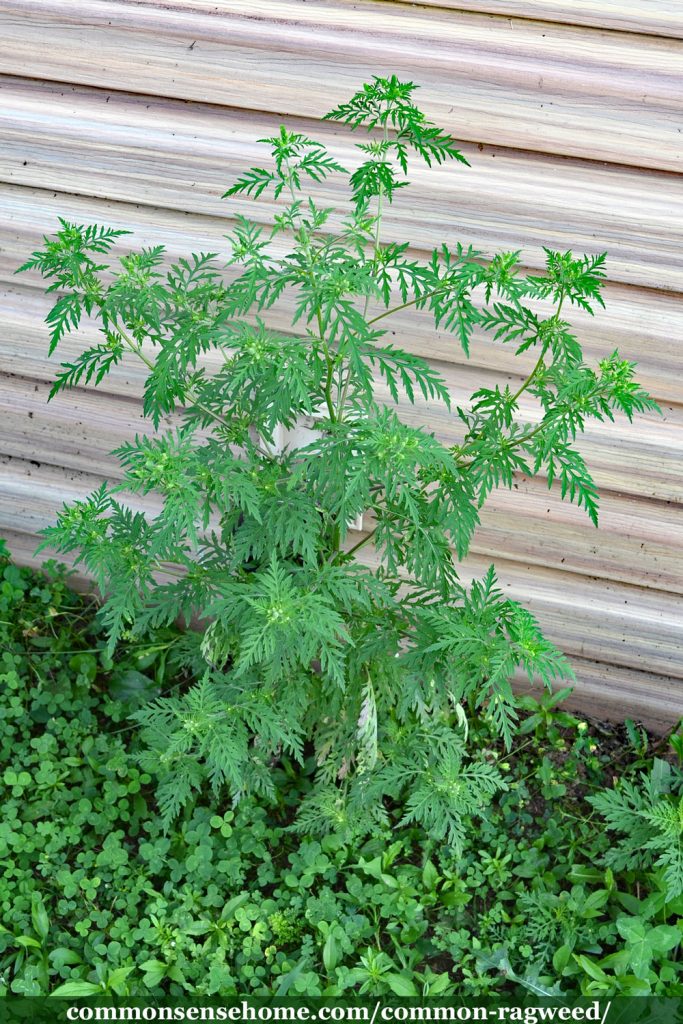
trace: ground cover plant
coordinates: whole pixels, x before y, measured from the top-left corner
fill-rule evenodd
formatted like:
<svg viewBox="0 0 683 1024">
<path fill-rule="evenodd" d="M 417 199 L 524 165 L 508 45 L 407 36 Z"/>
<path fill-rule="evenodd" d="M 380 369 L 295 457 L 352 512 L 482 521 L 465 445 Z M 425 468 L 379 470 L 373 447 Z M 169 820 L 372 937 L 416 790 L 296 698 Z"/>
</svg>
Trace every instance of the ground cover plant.
<svg viewBox="0 0 683 1024">
<path fill-rule="evenodd" d="M 413 162 L 466 164 L 453 140 L 414 105 L 415 85 L 378 77 L 326 116 L 361 133 L 360 161 L 348 178 L 350 199 L 340 211 L 318 204 L 307 188 L 347 173 L 321 143 L 286 128 L 264 142 L 270 160 L 242 174 L 225 196 L 277 201 L 271 230 L 238 215 L 226 259 L 211 253 L 194 254 L 164 271 L 162 246 L 129 253 L 112 263 L 107 256 L 125 231 L 66 223 L 20 269 L 40 272 L 59 295 L 48 317 L 52 351 L 87 319 L 99 325 L 102 341 L 59 370 L 52 392 L 103 378 L 124 358 L 139 358 L 148 368 L 143 410 L 156 429 L 167 414 L 182 413 L 182 426 L 142 436 L 118 448 L 123 480 L 63 509 L 45 544 L 77 555 L 107 595 L 102 614 L 111 654 L 120 638 L 131 643 L 182 618 L 205 626 L 185 634 L 174 655 L 195 682 L 136 711 L 146 746 L 143 769 L 160 782 L 157 797 L 165 828 L 192 802 L 258 795 L 276 800 L 286 766 L 314 763 L 313 781 L 299 793 L 295 821 L 302 834 L 346 840 L 384 832 L 397 805 L 403 826 L 418 825 L 457 853 L 465 850 L 472 816 L 508 787 L 500 759 L 467 740 L 479 727 L 493 730 L 510 749 L 520 712 L 510 681 L 517 670 L 547 685 L 571 672 L 528 611 L 502 595 L 493 569 L 467 587 L 456 573 L 478 523 L 478 512 L 493 488 L 513 485 L 515 473 L 541 474 L 597 522 L 597 492 L 575 441 L 587 421 L 656 408 L 634 379 L 632 364 L 615 353 L 591 369 L 567 320 L 572 305 L 591 312 L 602 303 L 605 256 L 547 250 L 544 274 L 522 273 L 517 251 L 486 257 L 468 244 L 447 242 L 422 259 L 403 242 L 383 238 L 382 217 L 389 204 L 402 201 Z M 428 362 L 387 342 L 391 315 L 413 305 L 468 353 L 474 328 L 535 359 L 518 387 L 479 388 L 466 407 L 453 407 L 446 383 Z M 444 405 L 461 425 L 462 441 L 448 448 L 426 429 L 408 425 L 398 413 L 420 398 Z M 129 497 L 153 493 L 164 499 L 158 516 L 137 512 Z M 291 310 L 287 333 L 268 326 L 274 308 Z M 519 409 L 523 395 L 535 399 L 538 415 L 529 423 Z M 294 443 L 292 432 L 309 418 L 309 442 Z M 349 537 L 351 524 L 362 515 L 367 532 Z"/>
<path fill-rule="evenodd" d="M 144 745 L 129 716 L 140 704 L 179 685 L 173 653 L 183 634 L 166 630 L 120 647 L 111 659 L 95 604 L 76 595 L 53 563 L 43 575 L 16 566 L 0 553 L 0 801 L 0 994 L 141 996 L 258 994 L 406 996 L 490 995 L 510 992 L 683 995 L 680 944 L 683 934 L 683 864 L 680 822 L 683 734 L 655 741 L 630 723 L 627 729 L 588 724 L 564 712 L 557 697 L 523 701 L 518 740 L 508 753 L 489 722 L 472 722 L 472 757 L 497 758 L 508 785 L 478 818 L 465 814 L 460 853 L 415 824 L 399 827 L 406 808 L 398 801 L 371 838 L 301 836 L 291 829 L 298 805 L 314 785 L 315 758 L 310 754 L 300 767 L 285 758 L 275 770 L 276 801 L 249 795 L 234 807 L 204 794 L 166 829 L 156 807 L 154 774 L 144 767 Z"/>
</svg>

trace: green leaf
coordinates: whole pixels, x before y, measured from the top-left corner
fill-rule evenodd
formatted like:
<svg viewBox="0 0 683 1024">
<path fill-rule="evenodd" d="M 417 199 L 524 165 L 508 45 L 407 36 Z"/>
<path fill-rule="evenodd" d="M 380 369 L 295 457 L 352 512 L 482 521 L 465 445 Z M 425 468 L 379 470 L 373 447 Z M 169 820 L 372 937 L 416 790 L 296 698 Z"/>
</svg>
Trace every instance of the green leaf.
<svg viewBox="0 0 683 1024">
<path fill-rule="evenodd" d="M 596 890 L 588 895 L 581 905 L 580 913 L 581 917 L 588 919 L 600 916 L 600 912 L 607 902 L 610 894 L 606 889 Z"/>
<path fill-rule="evenodd" d="M 289 972 L 283 975 L 278 983 L 277 988 L 274 994 L 278 997 L 282 997 L 286 996 L 298 978 L 302 975 L 308 964 L 307 958 L 302 957 Z"/>
<path fill-rule="evenodd" d="M 137 707 L 147 702 L 158 694 L 158 685 L 146 675 L 134 669 L 128 669 L 124 672 L 114 674 L 109 684 L 109 692 L 113 698 L 127 704 Z"/>
<path fill-rule="evenodd" d="M 259 197 L 269 186 L 278 180 L 276 175 L 262 168 L 255 167 L 250 169 L 242 176 L 223 194 L 222 198 L 230 197 L 242 193 L 246 194 L 255 199 Z"/>
<path fill-rule="evenodd" d="M 140 970 L 144 972 L 143 983 L 148 988 L 156 988 L 160 983 L 168 974 L 169 965 L 153 958 L 140 964 Z"/>
<path fill-rule="evenodd" d="M 558 948 L 553 955 L 552 961 L 553 967 L 557 974 L 561 976 L 570 962 L 572 955 L 572 951 L 570 945 L 564 944 Z"/>
<path fill-rule="evenodd" d="M 431 860 L 427 860 L 424 865 L 422 873 L 423 886 L 424 885 L 428 892 L 434 892 L 436 889 L 440 880 L 439 873 Z"/>
<path fill-rule="evenodd" d="M 48 958 L 58 972 L 62 966 L 73 965 L 82 963 L 82 958 L 78 952 L 67 947 L 57 947 L 48 953 Z"/>
<path fill-rule="evenodd" d="M 108 974 L 106 984 L 107 989 L 115 992 L 119 995 L 125 995 L 129 994 L 127 982 L 128 977 L 136 968 L 132 965 L 127 966 L 122 966 L 115 969 Z"/>
<path fill-rule="evenodd" d="M 51 331 L 51 341 L 48 353 L 51 355 L 64 335 L 78 328 L 83 312 L 83 296 L 77 293 L 68 293 L 57 300 L 47 315 L 46 321 Z"/>
<path fill-rule="evenodd" d="M 428 984 L 428 991 L 425 993 L 430 997 L 441 995 L 453 984 L 453 980 L 448 973 L 446 972 L 430 977 Z"/>
<path fill-rule="evenodd" d="M 226 902 L 222 910 L 221 915 L 221 920 L 229 920 L 233 918 L 236 911 L 250 901 L 250 896 L 249 892 L 244 892 L 236 895 Z"/>
<path fill-rule="evenodd" d="M 381 882 L 388 887 L 393 889 L 398 887 L 398 882 L 394 877 L 386 873 L 382 867 L 382 856 L 378 856 L 367 862 L 362 856 L 356 866 L 365 873 Z"/>
<path fill-rule="evenodd" d="M 49 933 L 50 928 L 48 915 L 41 896 L 37 891 L 32 894 L 31 907 L 31 912 L 33 927 L 41 942 L 45 941 Z"/>
<path fill-rule="evenodd" d="M 606 975 L 604 971 L 588 957 L 582 954 L 573 954 L 574 959 L 577 963 L 588 976 L 594 980 L 603 984 L 607 985 L 611 984 L 610 978 Z"/>
<path fill-rule="evenodd" d="M 68 981 L 60 985 L 50 993 L 50 997 L 69 998 L 78 998 L 92 995 L 101 994 L 103 990 L 100 985 L 84 981 L 74 980 L 76 981 Z"/>
<path fill-rule="evenodd" d="M 324 944 L 322 954 L 324 967 L 328 974 L 332 973 L 334 969 L 340 961 L 341 951 L 333 932 L 330 932 Z"/>
<path fill-rule="evenodd" d="M 383 980 L 387 983 L 394 994 L 402 998 L 417 997 L 419 993 L 416 987 L 411 979 L 404 975 L 396 973 L 388 973 L 383 976 Z"/>
<path fill-rule="evenodd" d="M 619 933 L 625 941 L 631 965 L 637 978 L 646 979 L 652 962 L 656 954 L 661 954 L 669 951 L 679 944 L 682 936 L 681 929 L 672 926 L 662 925 L 651 927 L 640 918 L 629 918 L 621 916 L 617 920 L 616 925 Z"/>
<path fill-rule="evenodd" d="M 683 931 L 680 926 L 658 925 L 649 931 L 648 936 L 650 944 L 655 951 L 659 953 L 668 952 L 673 949 L 683 941 Z"/>
</svg>

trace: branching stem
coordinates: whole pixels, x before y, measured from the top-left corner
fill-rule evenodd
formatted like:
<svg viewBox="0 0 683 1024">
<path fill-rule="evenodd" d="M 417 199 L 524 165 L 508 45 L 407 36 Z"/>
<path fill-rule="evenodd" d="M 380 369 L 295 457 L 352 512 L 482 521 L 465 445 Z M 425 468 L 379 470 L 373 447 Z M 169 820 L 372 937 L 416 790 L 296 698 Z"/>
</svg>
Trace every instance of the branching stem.
<svg viewBox="0 0 683 1024">
<path fill-rule="evenodd" d="M 451 290 L 452 284 L 447 285 L 433 290 L 415 298 L 388 309 L 379 314 L 367 321 L 369 326 L 391 315 L 404 309 L 416 306 L 434 296 L 445 293 Z"/>
<path fill-rule="evenodd" d="M 548 349 L 548 341 L 543 344 L 538 360 L 531 371 L 513 395 L 511 400 L 514 404 L 518 399 L 531 385 L 542 369 Z M 518 448 L 538 433 L 547 424 L 543 422 L 527 434 L 511 442 L 506 448 Z M 471 442 L 460 447 L 456 446 L 453 450 L 455 455 L 460 459 L 476 442 L 477 438 L 473 438 Z M 564 299 L 564 291 L 561 291 L 557 309 L 554 315 L 555 320 L 559 319 Z M 473 463 L 467 463 L 460 468 L 467 468 Z"/>
<path fill-rule="evenodd" d="M 335 365 L 335 361 L 330 351 L 325 335 L 320 302 L 317 300 L 315 310 L 319 339 L 323 347 L 323 352 L 327 368 L 326 382 L 324 388 L 325 401 L 331 421 L 335 421 L 337 417 L 332 398 L 332 387 Z M 308 263 L 308 277 L 315 292 L 315 278 L 314 261 L 310 244 L 310 237 L 302 220 L 297 208 L 292 216 L 299 219 L 299 231 L 302 248 Z M 284 160 L 287 173 L 287 184 L 293 203 L 296 208 L 297 200 L 293 180 L 293 176 L 289 160 Z"/>
<path fill-rule="evenodd" d="M 383 201 L 384 189 L 380 182 L 377 197 L 377 207 L 375 219 L 375 228 L 372 264 L 374 274 L 380 249 L 380 238 L 383 209 Z M 337 409 L 337 415 L 340 422 L 343 418 L 344 408 L 347 400 L 351 377 L 349 372 L 343 385 L 339 397 Z M 368 291 L 365 300 L 363 311 L 363 319 L 366 319 L 370 300 L 370 292 Z M 383 142 L 386 146 L 388 139 L 388 126 L 386 118 L 383 127 Z M 367 320 L 368 324 L 373 322 Z"/>
</svg>

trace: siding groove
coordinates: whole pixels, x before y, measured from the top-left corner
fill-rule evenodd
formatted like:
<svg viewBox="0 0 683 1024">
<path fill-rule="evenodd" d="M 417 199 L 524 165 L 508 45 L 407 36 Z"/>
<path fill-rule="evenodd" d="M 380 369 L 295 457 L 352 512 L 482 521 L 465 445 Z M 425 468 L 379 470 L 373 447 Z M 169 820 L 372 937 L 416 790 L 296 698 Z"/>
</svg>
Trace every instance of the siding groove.
<svg viewBox="0 0 683 1024">
<path fill-rule="evenodd" d="M 34 77 L 120 89 L 123 82 L 132 91 L 310 116 L 313 112 L 308 79 L 315 79 L 318 115 L 371 74 L 387 66 L 424 83 L 423 101 L 457 138 L 670 170 L 681 168 L 678 112 L 683 81 L 682 44 L 676 40 L 522 21 L 511 29 L 508 18 L 454 11 L 450 17 L 437 17 L 427 8 L 413 10 L 401 4 L 368 1 L 307 4 L 301 0 L 231 0 L 226 17 L 212 17 L 202 10 L 158 9 L 148 4 L 123 5 L 115 0 L 74 0 L 66 8 L 62 0 L 1 0 L 0 29 L 5 36 L 0 71 L 19 75 L 28 64 Z M 47 32 L 51 38 L 50 48 L 42 45 Z"/>
<path fill-rule="evenodd" d="M 486 8 L 488 12 L 510 17 L 601 29 L 606 29 L 637 34 L 651 34 L 664 38 L 683 39 L 683 10 L 676 0 L 566 0 L 486 0 Z M 480 0 L 419 0 L 419 5 L 446 12 L 454 10 L 481 11 L 482 7 Z M 402 3 L 413 5 L 413 0 L 397 0 Z M 130 3 L 137 3 L 141 0 L 124 0 Z"/>
</svg>

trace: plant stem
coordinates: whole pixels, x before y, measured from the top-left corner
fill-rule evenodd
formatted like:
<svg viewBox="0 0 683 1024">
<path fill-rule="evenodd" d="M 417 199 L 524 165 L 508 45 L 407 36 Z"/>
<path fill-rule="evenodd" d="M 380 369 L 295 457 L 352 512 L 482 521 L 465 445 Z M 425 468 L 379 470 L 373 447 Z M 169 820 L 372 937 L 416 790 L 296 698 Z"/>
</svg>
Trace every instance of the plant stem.
<svg viewBox="0 0 683 1024">
<path fill-rule="evenodd" d="M 436 295 L 449 291 L 451 287 L 450 283 L 449 285 L 435 289 L 411 300 L 402 303 L 396 306 L 386 310 L 367 321 L 368 325 L 372 325 L 380 320 L 404 309 L 415 306 L 428 299 Z"/>
<path fill-rule="evenodd" d="M 373 264 L 373 273 L 376 268 L 376 264 L 380 246 L 380 233 L 383 208 L 383 188 L 380 183 L 377 200 L 377 209 L 375 221 L 375 230 L 372 266 Z M 366 318 L 370 300 L 370 293 L 368 292 L 365 299 L 363 314 L 363 318 Z M 385 141 L 386 139 L 386 124 L 385 126 Z"/>
<path fill-rule="evenodd" d="M 375 271 L 380 248 L 380 236 L 383 211 L 383 203 L 384 189 L 380 182 L 377 197 L 377 208 L 375 220 L 375 228 L 372 263 L 373 276 Z M 351 377 L 349 372 L 339 395 L 337 415 L 340 422 L 343 418 L 344 407 L 348 396 Z M 388 141 L 388 123 L 385 118 L 383 129 L 383 142 L 385 146 Z M 366 319 L 370 300 L 370 292 L 366 296 L 363 311 L 363 319 Z M 365 321 L 369 324 L 374 321 Z"/>
<path fill-rule="evenodd" d="M 141 349 L 140 345 L 128 334 L 124 328 L 117 324 L 116 329 L 130 350 L 152 371 L 154 370 L 154 363 L 145 356 Z M 209 417 L 227 428 L 231 427 L 229 421 L 211 409 L 200 401 L 197 395 L 192 389 L 188 388 L 185 393 L 192 403 Z M 264 450 L 256 446 L 265 457 L 272 457 L 272 453 Z"/>
<path fill-rule="evenodd" d="M 378 527 L 377 526 L 358 542 L 349 549 L 344 552 L 344 556 L 347 557 L 352 555 L 361 548 L 371 541 L 377 532 Z"/>
<path fill-rule="evenodd" d="M 540 355 L 532 370 L 512 397 L 512 401 L 516 402 L 523 392 L 527 390 L 542 368 L 549 343 L 546 341 L 543 345 Z M 534 429 L 511 443 L 507 448 L 515 448 L 520 446 L 537 434 L 545 425 L 544 421 Z M 554 319 L 558 321 L 564 299 L 564 292 L 561 291 L 557 309 L 554 315 Z M 461 448 L 456 447 L 452 450 L 459 457 L 466 453 L 472 442 L 466 444 Z M 460 468 L 466 468 L 472 463 L 469 463 Z"/>
<path fill-rule="evenodd" d="M 335 363 L 324 335 L 324 329 L 320 305 L 317 301 L 315 312 L 317 322 L 319 339 L 323 347 L 323 351 L 327 367 L 326 383 L 324 389 L 325 400 L 330 418 L 333 423 L 337 419 L 331 393 L 334 374 Z M 302 248 L 308 263 L 308 274 L 311 284 L 315 290 L 315 282 L 314 261 L 310 244 L 310 236 L 301 220 L 301 216 L 297 209 L 294 215 L 299 221 L 299 231 Z M 287 173 L 287 184 L 293 204 L 297 203 L 296 194 L 294 188 L 292 171 L 288 159 L 284 160 Z"/>
<path fill-rule="evenodd" d="M 527 377 L 512 397 L 512 401 L 516 402 L 521 395 L 531 384 L 543 365 L 548 346 L 545 344 L 542 348 L 540 355 L 534 367 Z"/>
<path fill-rule="evenodd" d="M 513 401 L 516 401 L 519 396 L 527 389 L 541 368 L 548 348 L 548 341 L 543 346 L 538 360 L 533 369 L 529 375 L 517 391 L 513 396 Z M 554 319 L 558 321 L 564 300 L 564 291 L 561 291 L 557 309 L 554 315 Z"/>
<path fill-rule="evenodd" d="M 326 377 L 323 392 L 329 416 L 331 422 L 336 422 L 339 417 L 332 398 L 332 389 L 334 377 L 335 362 L 324 334 L 324 325 L 319 301 L 316 301 L 315 313 L 318 329 L 319 340 L 322 346 L 327 369 Z M 308 265 L 308 276 L 315 293 L 315 279 L 314 260 L 310 244 L 310 237 L 297 211 L 293 216 L 297 217 L 299 224 L 298 230 L 300 243 Z M 341 544 L 341 528 L 339 523 L 334 523 L 330 537 L 331 559 L 337 557 Z M 285 160 L 287 175 L 287 185 L 294 205 L 297 202 L 289 160 Z"/>
</svg>

